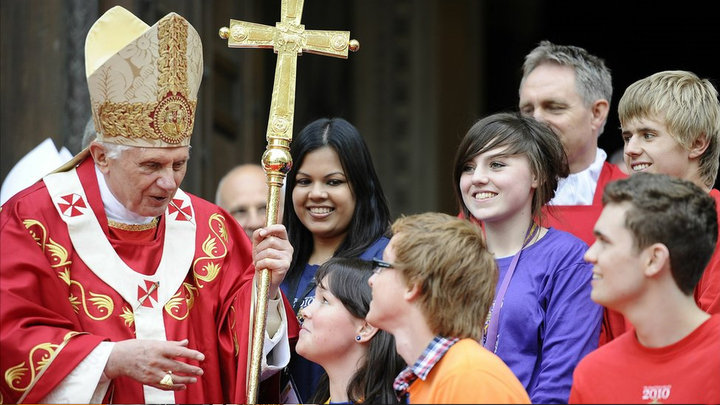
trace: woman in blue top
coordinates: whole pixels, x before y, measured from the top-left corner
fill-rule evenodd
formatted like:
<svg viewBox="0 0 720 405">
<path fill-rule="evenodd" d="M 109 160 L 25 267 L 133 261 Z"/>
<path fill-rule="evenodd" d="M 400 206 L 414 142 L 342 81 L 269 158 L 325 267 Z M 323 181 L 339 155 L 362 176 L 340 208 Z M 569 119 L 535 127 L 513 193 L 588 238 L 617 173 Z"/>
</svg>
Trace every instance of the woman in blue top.
<svg viewBox="0 0 720 405">
<path fill-rule="evenodd" d="M 484 346 L 498 355 L 510 368 L 524 385 L 533 403 L 567 403 L 574 369 L 583 356 L 597 347 L 603 309 L 590 300 L 592 266 L 582 259 L 588 245 L 568 232 L 542 227 L 541 208 L 552 198 L 559 179 L 568 175 L 567 159 L 560 140 L 549 127 L 530 118 L 510 113 L 498 113 L 480 120 L 470 128 L 458 148 L 454 168 L 454 187 L 464 216 L 482 223 L 489 249 L 495 256 L 500 271 L 495 300 L 487 317 Z"/>
<path fill-rule="evenodd" d="M 389 240 L 386 235 L 390 224 L 390 212 L 366 144 L 356 128 L 342 118 L 322 118 L 307 124 L 293 141 L 290 149 L 293 165 L 287 176 L 283 223 L 287 227 L 289 240 L 294 249 L 292 262 L 281 287 L 297 314 L 313 300 L 315 288 L 314 276 L 318 266 L 332 257 L 357 257 L 367 260 L 382 257 L 382 253 Z M 288 369 L 303 402 L 307 402 L 322 374 L 321 366 L 294 355 Z"/>
</svg>

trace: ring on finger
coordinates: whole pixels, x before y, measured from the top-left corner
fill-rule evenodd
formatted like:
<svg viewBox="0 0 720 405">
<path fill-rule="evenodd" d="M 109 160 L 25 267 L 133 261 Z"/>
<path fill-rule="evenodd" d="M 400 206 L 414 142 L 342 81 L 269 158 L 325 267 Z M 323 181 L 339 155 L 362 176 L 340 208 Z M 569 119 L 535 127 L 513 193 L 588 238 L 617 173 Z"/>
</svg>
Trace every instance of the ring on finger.
<svg viewBox="0 0 720 405">
<path fill-rule="evenodd" d="M 174 386 L 174 383 L 172 377 L 172 371 L 168 370 L 167 372 L 160 381 L 159 385 L 170 388 Z"/>
</svg>

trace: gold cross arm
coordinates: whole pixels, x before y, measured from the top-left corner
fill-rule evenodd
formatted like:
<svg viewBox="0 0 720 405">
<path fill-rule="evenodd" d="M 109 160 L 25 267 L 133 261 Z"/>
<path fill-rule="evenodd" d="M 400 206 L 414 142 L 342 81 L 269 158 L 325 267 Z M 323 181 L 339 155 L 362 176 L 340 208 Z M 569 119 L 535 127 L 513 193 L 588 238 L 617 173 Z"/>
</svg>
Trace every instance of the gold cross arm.
<svg viewBox="0 0 720 405">
<path fill-rule="evenodd" d="M 278 56 L 276 67 L 267 133 L 267 140 L 270 144 L 275 140 L 282 140 L 291 141 L 292 137 L 294 110 L 294 97 L 296 85 L 297 57 L 304 52 L 334 57 L 347 58 L 349 50 L 357 51 L 360 45 L 356 40 L 351 41 L 349 31 L 318 30 L 305 30 L 304 25 L 283 21 L 276 23 L 275 27 L 266 25 L 230 19 L 230 30 L 221 30 L 221 37 L 227 38 L 229 48 L 272 48 Z M 284 20 L 292 20 L 288 17 Z"/>
<path fill-rule="evenodd" d="M 348 58 L 348 50 L 357 50 L 357 42 L 350 42 L 350 31 L 316 30 L 306 30 L 302 24 L 294 25 L 282 22 L 278 22 L 275 27 L 266 25 L 230 19 L 230 29 L 227 34 L 228 46 L 232 48 L 273 48 L 276 53 L 283 51 L 296 53 L 300 55 L 304 52 L 342 58 Z"/>
</svg>

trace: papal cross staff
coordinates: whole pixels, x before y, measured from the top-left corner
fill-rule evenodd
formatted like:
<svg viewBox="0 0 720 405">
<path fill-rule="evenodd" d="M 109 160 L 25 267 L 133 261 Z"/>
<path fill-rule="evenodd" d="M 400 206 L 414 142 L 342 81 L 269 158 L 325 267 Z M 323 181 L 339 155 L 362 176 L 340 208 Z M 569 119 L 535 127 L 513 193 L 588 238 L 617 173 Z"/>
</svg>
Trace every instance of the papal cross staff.
<svg viewBox="0 0 720 405">
<path fill-rule="evenodd" d="M 232 48 L 272 48 L 277 55 L 277 59 L 269 118 L 266 134 L 267 147 L 262 157 L 262 161 L 269 188 L 267 200 L 266 226 L 277 223 L 277 212 L 279 195 L 285 176 L 292 166 L 292 161 L 289 148 L 292 137 L 296 80 L 297 56 L 305 52 L 343 58 L 348 58 L 348 50 L 355 52 L 360 48 L 357 40 L 350 40 L 348 31 L 308 30 L 300 23 L 304 0 L 281 0 L 281 20 L 274 27 L 230 19 L 230 28 L 222 27 L 219 32 L 220 37 L 228 40 L 228 46 Z M 261 273 L 257 302 L 252 327 L 251 360 L 248 384 L 247 400 L 250 405 L 256 403 L 266 322 L 270 277 L 268 269 L 263 269 Z"/>
</svg>

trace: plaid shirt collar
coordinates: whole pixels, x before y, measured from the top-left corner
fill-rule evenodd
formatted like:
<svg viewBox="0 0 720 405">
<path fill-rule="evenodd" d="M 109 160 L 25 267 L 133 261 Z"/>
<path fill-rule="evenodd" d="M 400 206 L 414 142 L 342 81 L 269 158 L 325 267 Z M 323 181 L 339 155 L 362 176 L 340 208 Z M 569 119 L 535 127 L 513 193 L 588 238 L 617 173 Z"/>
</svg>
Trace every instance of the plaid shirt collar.
<svg viewBox="0 0 720 405">
<path fill-rule="evenodd" d="M 447 338 L 440 336 L 435 336 L 415 363 L 411 366 L 406 367 L 398 376 L 395 380 L 393 386 L 398 398 L 402 398 L 406 397 L 407 391 L 410 385 L 418 378 L 424 381 L 434 366 L 450 348 L 454 344 L 460 339 L 456 338 Z"/>
</svg>

